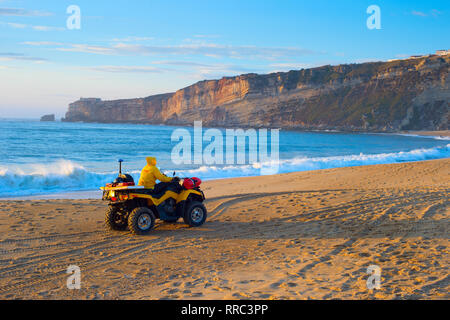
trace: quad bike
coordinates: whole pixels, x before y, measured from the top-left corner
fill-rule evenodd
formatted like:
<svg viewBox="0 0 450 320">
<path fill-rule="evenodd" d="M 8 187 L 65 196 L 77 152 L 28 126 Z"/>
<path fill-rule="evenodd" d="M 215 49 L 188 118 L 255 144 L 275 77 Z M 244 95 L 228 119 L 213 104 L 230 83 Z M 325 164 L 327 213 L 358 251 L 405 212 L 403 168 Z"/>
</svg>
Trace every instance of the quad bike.
<svg viewBox="0 0 450 320">
<path fill-rule="evenodd" d="M 146 189 L 142 186 L 136 186 L 132 177 L 127 174 L 122 174 L 122 164 L 123 160 L 119 160 L 119 175 L 114 182 L 100 188 L 103 192 L 102 200 L 109 201 L 109 208 L 105 217 L 105 223 L 107 228 L 111 230 L 124 230 L 128 227 L 133 234 L 147 234 L 154 226 L 157 218 L 167 222 L 176 222 L 181 216 L 187 225 L 194 227 L 201 226 L 205 221 L 207 217 L 207 211 L 203 203 L 205 199 L 204 193 L 200 189 L 201 180 L 197 178 L 182 178 L 174 177 L 171 182 L 164 183 L 164 189 L 160 191 L 156 191 L 153 189 Z"/>
</svg>

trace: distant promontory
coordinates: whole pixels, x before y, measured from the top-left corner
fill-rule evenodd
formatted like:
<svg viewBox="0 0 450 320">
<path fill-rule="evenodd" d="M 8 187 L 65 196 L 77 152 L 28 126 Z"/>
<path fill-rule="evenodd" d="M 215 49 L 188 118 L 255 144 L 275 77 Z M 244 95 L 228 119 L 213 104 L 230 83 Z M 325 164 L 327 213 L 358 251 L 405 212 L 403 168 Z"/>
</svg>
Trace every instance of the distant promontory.
<svg viewBox="0 0 450 320">
<path fill-rule="evenodd" d="M 233 127 L 274 127 L 305 130 L 379 131 L 386 132 L 405 130 L 448 130 L 450 92 L 449 83 L 449 68 L 450 56 L 447 51 L 436 55 L 418 56 L 407 59 L 320 67 L 295 71 L 273 73 L 264 75 L 248 74 L 216 80 L 202 81 L 173 93 L 155 95 L 143 98 L 103 101 L 97 98 L 87 98 L 71 103 L 63 121 L 77 122 L 132 123 L 183 125 L 192 125 L 195 120 L 203 120 L 204 126 Z"/>
<path fill-rule="evenodd" d="M 48 114 L 50 115 L 45 115 L 40 118 L 40 121 L 46 122 L 50 122 L 55 121 L 55 115 L 53 114 Z"/>
</svg>

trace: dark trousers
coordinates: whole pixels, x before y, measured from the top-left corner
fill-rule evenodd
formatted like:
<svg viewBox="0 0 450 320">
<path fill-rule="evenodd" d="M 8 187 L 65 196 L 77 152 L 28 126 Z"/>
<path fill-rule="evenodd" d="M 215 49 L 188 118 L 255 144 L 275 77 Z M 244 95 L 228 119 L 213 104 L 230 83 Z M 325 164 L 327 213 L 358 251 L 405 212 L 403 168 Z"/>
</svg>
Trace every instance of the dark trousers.
<svg viewBox="0 0 450 320">
<path fill-rule="evenodd" d="M 168 188 L 169 183 L 167 182 L 161 182 L 157 184 L 156 184 L 153 189 L 153 192 L 151 193 L 159 193 L 163 191 Z"/>
</svg>

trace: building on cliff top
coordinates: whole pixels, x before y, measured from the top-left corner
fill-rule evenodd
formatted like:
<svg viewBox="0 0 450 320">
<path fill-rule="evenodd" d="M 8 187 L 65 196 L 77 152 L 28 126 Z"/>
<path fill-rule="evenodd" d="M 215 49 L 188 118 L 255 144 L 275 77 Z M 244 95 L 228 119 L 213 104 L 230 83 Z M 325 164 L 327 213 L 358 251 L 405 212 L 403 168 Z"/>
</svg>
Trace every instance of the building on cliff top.
<svg viewBox="0 0 450 320">
<path fill-rule="evenodd" d="M 450 54 L 450 50 L 437 50 L 436 53 L 436 55 L 440 55 L 441 56 Z"/>
<path fill-rule="evenodd" d="M 100 102 L 102 101 L 101 98 L 83 98 L 81 97 L 79 101 L 84 102 Z"/>
</svg>

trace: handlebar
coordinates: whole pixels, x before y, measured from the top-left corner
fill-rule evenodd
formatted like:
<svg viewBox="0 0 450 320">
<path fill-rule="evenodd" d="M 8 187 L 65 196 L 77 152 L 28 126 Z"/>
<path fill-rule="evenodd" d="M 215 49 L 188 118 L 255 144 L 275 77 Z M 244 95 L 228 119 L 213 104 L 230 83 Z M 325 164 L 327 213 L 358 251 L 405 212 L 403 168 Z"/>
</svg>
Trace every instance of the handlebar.
<svg viewBox="0 0 450 320">
<path fill-rule="evenodd" d="M 190 179 L 190 177 L 173 177 L 173 181 L 179 182 L 180 181 L 186 179 Z"/>
</svg>

